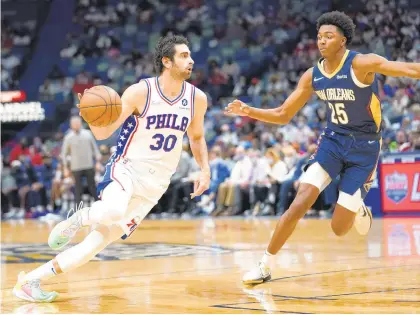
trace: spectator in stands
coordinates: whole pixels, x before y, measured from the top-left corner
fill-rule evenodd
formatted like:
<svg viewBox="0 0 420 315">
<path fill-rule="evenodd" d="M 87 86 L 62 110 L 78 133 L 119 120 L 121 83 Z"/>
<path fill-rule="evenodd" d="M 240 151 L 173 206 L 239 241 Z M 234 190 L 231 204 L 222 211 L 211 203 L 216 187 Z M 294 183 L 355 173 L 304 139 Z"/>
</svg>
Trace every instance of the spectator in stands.
<svg viewBox="0 0 420 315">
<path fill-rule="evenodd" d="M 289 194 L 295 189 L 296 183 L 298 183 L 299 179 L 303 173 L 303 169 L 307 163 L 310 157 L 316 150 L 317 146 L 313 144 L 308 147 L 308 152 L 302 157 L 298 161 L 293 169 L 289 173 L 291 176 L 283 181 L 280 188 L 279 197 L 279 201 L 277 205 L 277 215 L 281 214 L 288 208 L 289 204 L 290 196 Z"/>
<path fill-rule="evenodd" d="M 16 181 L 16 183 L 20 200 L 20 208 L 24 209 L 26 218 L 38 217 L 45 209 L 41 208 L 46 199 L 45 190 L 39 180 L 35 171 L 30 162 L 30 158 L 24 155 L 20 155 L 18 160 L 14 160 L 11 164 L 12 169 L 11 173 Z"/>
<path fill-rule="evenodd" d="M 281 151 L 277 151 L 275 148 L 271 148 L 266 151 L 265 156 L 270 167 L 268 174 L 270 183 L 269 188 L 266 194 L 260 198 L 262 202 L 260 206 L 260 211 L 256 214 L 267 215 L 272 215 L 276 213 L 276 208 L 277 198 L 281 184 L 287 179 L 288 173 L 288 168 L 284 160 L 284 155 Z"/>
<path fill-rule="evenodd" d="M 249 156 L 251 160 L 252 164 L 252 169 L 250 181 L 250 204 L 252 208 L 252 215 L 257 216 L 265 206 L 266 198 L 268 196 L 268 192 L 271 185 L 269 177 L 270 169 L 270 165 L 268 161 L 265 157 L 261 157 L 260 151 L 251 149 L 249 152 Z"/>
<path fill-rule="evenodd" d="M 5 164 L 2 169 L 1 176 L 1 189 L 2 201 L 1 208 L 2 218 L 6 219 L 17 218 L 24 218 L 24 209 L 21 207 L 19 199 L 18 187 L 16 181 L 8 164 Z"/>
<path fill-rule="evenodd" d="M 223 183 L 219 187 L 217 195 L 217 207 L 211 214 L 212 216 L 227 215 L 237 215 L 244 211 L 244 205 L 249 193 L 249 187 L 252 171 L 252 161 L 246 153 L 244 147 L 240 146 L 236 148 L 236 153 L 234 159 L 236 162 L 232 170 L 230 177 Z"/>
<path fill-rule="evenodd" d="M 223 65 L 222 70 L 226 75 L 232 77 L 235 82 L 236 82 L 238 78 L 240 73 L 240 69 L 238 64 L 237 63 L 233 61 L 232 57 L 228 57 L 230 58 L 227 58 L 226 63 Z"/>
<path fill-rule="evenodd" d="M 12 161 L 19 160 L 20 155 L 28 156 L 30 155 L 29 146 L 29 144 L 27 138 L 22 138 L 18 144 L 14 146 L 9 156 L 9 162 L 14 162 Z"/>
<path fill-rule="evenodd" d="M 198 206 L 207 214 L 211 213 L 215 208 L 215 200 L 217 196 L 217 192 L 220 185 L 228 179 L 230 175 L 230 169 L 228 165 L 222 157 L 222 149 L 220 146 L 216 145 L 212 147 L 209 153 L 209 161 L 211 172 L 211 181 L 209 190 L 203 195 L 201 200 Z"/>
<path fill-rule="evenodd" d="M 226 147 L 229 146 L 236 146 L 238 143 L 238 136 L 236 132 L 230 130 L 230 126 L 227 124 L 223 124 L 220 129 L 221 130 L 221 134 L 218 138 L 217 140 L 222 142 Z"/>
<path fill-rule="evenodd" d="M 64 140 L 61 154 L 64 170 L 64 178 L 70 177 L 70 170 L 75 182 L 75 201 L 78 206 L 82 198 L 82 194 L 84 190 L 83 178 L 86 178 L 88 190 L 91 196 L 97 201 L 98 197 L 96 194 L 95 171 L 95 166 L 94 161 L 96 160 L 97 164 L 96 167 L 100 168 L 101 155 L 91 131 L 82 128 L 82 119 L 78 116 L 73 116 L 70 121 L 70 125 L 71 129 L 65 137 Z"/>
<path fill-rule="evenodd" d="M 190 194 L 193 190 L 193 182 L 190 176 L 199 169 L 197 164 L 194 161 L 191 156 L 188 152 L 189 148 L 187 144 L 184 144 L 183 149 L 179 163 L 177 169 L 175 173 L 171 178 L 171 182 L 167 191 L 165 194 L 168 199 L 168 203 L 167 212 L 172 214 L 177 213 L 181 213 L 187 210 L 191 209 L 191 198 L 189 198 Z"/>
</svg>

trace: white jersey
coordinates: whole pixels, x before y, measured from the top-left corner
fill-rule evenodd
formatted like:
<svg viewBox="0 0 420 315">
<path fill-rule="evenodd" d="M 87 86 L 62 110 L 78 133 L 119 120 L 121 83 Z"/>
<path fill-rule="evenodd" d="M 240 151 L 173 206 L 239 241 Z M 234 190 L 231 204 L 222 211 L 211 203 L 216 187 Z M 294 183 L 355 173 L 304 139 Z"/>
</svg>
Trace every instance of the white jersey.
<svg viewBox="0 0 420 315">
<path fill-rule="evenodd" d="M 160 88 L 157 76 L 143 80 L 147 83 L 148 91 L 146 102 L 143 112 L 139 115 L 131 115 L 124 123 L 121 128 L 118 138 L 117 149 L 113 158 L 116 163 L 122 159 L 130 161 L 132 165 L 137 172 L 143 174 L 147 173 L 149 177 L 155 175 L 161 181 L 169 181 L 171 177 L 176 170 L 182 150 L 183 139 L 184 135 L 194 116 L 194 105 L 195 87 L 184 81 L 180 95 L 174 99 L 170 100 L 164 96 Z"/>
</svg>

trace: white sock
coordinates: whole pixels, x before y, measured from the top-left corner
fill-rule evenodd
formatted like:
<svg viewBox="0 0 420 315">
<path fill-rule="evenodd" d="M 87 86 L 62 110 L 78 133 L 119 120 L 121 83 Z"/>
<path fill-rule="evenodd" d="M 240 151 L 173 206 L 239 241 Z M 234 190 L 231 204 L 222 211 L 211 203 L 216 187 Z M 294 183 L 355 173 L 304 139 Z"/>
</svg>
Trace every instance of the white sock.
<svg viewBox="0 0 420 315">
<path fill-rule="evenodd" d="M 44 264 L 36 269 L 25 275 L 25 280 L 33 280 L 37 279 L 46 280 L 62 272 L 59 271 L 56 265 L 55 267 L 52 259 L 50 261 Z"/>
<path fill-rule="evenodd" d="M 270 253 L 266 250 L 261 261 L 267 266 L 270 267 L 270 268 L 274 266 L 275 262 L 275 255 L 274 255 Z"/>
</svg>

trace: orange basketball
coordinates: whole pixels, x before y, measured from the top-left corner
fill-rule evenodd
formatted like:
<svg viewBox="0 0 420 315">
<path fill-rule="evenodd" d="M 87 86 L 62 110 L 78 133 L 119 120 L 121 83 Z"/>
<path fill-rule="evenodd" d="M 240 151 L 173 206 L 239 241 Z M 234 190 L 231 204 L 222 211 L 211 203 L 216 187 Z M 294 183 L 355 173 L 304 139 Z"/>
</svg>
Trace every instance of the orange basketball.
<svg viewBox="0 0 420 315">
<path fill-rule="evenodd" d="M 121 113 L 122 109 L 122 104 L 121 99 L 117 92 L 111 88 L 103 85 L 98 85 L 89 89 L 84 92 L 79 105 L 81 115 L 86 122 L 92 126 L 101 127 L 108 126 L 117 120 Z"/>
</svg>

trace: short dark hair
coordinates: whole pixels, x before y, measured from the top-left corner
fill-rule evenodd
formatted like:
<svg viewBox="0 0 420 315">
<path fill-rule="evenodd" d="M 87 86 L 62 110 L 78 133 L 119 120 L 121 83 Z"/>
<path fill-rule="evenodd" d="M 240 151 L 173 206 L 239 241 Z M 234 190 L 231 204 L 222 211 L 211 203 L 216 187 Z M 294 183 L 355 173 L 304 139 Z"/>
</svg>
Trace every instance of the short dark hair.
<svg viewBox="0 0 420 315">
<path fill-rule="evenodd" d="M 162 57 L 167 57 L 173 60 L 175 53 L 175 45 L 184 44 L 189 46 L 189 42 L 184 36 L 178 35 L 174 35 L 170 34 L 160 38 L 157 43 L 155 50 L 154 57 L 155 69 L 158 74 L 162 73 L 164 69 L 164 66 L 162 62 Z"/>
<path fill-rule="evenodd" d="M 343 35 L 347 39 L 347 43 L 350 44 L 354 36 L 355 26 L 352 19 L 349 16 L 342 12 L 336 11 L 325 13 L 320 16 L 317 21 L 317 32 L 322 25 L 333 25 L 340 29 Z"/>
</svg>

